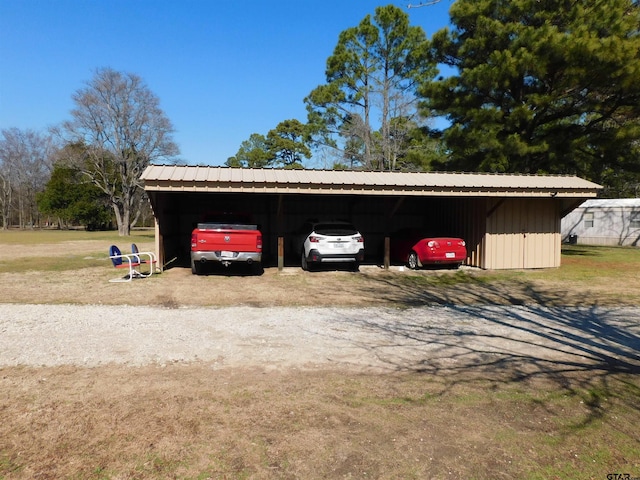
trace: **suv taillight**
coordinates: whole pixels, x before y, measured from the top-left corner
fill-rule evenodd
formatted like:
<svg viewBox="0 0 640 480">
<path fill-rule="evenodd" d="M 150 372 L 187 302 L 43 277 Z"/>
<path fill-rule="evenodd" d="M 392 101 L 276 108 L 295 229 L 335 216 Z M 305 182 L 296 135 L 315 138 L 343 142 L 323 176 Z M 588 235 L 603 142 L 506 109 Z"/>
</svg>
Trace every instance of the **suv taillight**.
<svg viewBox="0 0 640 480">
<path fill-rule="evenodd" d="M 359 243 L 364 243 L 364 239 L 363 236 L 358 236 L 357 238 L 356 236 L 356 241 Z"/>
<path fill-rule="evenodd" d="M 310 243 L 318 243 L 319 241 L 319 237 L 313 236 L 309 236 L 308 238 Z"/>
</svg>

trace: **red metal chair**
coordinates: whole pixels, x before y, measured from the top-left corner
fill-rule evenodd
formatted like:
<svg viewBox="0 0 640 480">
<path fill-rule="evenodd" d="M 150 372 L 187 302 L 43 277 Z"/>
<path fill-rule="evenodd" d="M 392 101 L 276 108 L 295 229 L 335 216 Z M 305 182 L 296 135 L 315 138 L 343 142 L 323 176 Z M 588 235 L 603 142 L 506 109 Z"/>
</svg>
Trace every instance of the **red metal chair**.
<svg viewBox="0 0 640 480">
<path fill-rule="evenodd" d="M 145 265 L 149 265 L 149 272 L 141 275 L 148 276 L 154 273 L 154 270 L 157 263 L 155 253 L 149 251 L 145 252 L 140 252 L 136 244 L 132 242 L 131 246 L 132 254 L 135 261 Z"/>
<path fill-rule="evenodd" d="M 116 269 L 128 269 L 128 274 L 121 278 L 111 279 L 110 282 L 128 282 L 135 278 L 141 278 L 147 276 L 136 269 L 141 265 L 140 259 L 132 254 L 122 254 L 120 250 L 116 245 L 112 245 L 109 250 L 109 257 Z"/>
</svg>

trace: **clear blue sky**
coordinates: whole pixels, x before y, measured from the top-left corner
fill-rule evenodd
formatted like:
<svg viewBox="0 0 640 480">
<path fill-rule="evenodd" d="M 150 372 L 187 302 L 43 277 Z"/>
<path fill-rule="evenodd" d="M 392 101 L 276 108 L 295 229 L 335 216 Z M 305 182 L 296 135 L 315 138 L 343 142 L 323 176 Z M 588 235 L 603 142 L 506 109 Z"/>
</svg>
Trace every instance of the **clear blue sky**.
<svg viewBox="0 0 640 480">
<path fill-rule="evenodd" d="M 0 129 L 15 127 L 42 131 L 71 117 L 72 95 L 94 76 L 96 69 L 104 67 L 139 75 L 160 101 L 162 108 L 175 127 L 174 139 L 181 149 L 181 157 L 190 164 L 222 165 L 252 133 L 265 134 L 281 121 L 294 118 L 304 122 L 306 118 L 303 98 L 326 80 L 324 74 L 327 58 L 332 54 L 340 32 L 357 24 L 378 6 L 392 3 L 409 14 L 411 23 L 424 29 L 428 37 L 448 24 L 451 0 L 444 0 L 432 6 L 407 9 L 410 3 L 419 4 L 420 0 L 378 3 L 370 0 L 271 1 L 263 0 L 0 0 Z"/>
</svg>

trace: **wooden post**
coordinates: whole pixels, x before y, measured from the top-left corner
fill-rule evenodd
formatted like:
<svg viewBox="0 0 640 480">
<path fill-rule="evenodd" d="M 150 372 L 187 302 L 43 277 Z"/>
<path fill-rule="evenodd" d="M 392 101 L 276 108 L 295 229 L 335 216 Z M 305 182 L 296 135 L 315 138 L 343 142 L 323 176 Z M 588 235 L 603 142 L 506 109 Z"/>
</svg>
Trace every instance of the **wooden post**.
<svg viewBox="0 0 640 480">
<path fill-rule="evenodd" d="M 390 237 L 387 235 L 384 240 L 384 268 L 385 270 L 389 270 L 390 266 Z"/>
<path fill-rule="evenodd" d="M 389 270 L 390 266 L 390 236 L 388 227 L 391 223 L 392 219 L 401 207 L 405 200 L 405 196 L 397 198 L 395 202 L 388 211 L 386 215 L 386 222 L 384 242 L 384 253 L 383 266 L 385 270 Z"/>
<path fill-rule="evenodd" d="M 278 271 L 282 271 L 284 266 L 284 237 L 280 236 L 278 238 Z"/>
</svg>

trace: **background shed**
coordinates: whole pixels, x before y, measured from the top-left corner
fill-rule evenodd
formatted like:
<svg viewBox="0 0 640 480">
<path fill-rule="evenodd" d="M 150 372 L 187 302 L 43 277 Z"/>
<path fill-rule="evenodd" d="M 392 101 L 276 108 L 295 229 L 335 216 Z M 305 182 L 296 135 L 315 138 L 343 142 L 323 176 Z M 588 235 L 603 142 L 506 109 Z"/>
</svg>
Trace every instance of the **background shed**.
<svg viewBox="0 0 640 480">
<path fill-rule="evenodd" d="M 635 197 L 630 199 L 593 199 L 587 200 L 563 218 L 561 224 L 563 242 L 596 245 L 625 245 L 638 246 L 640 239 L 640 199 Z"/>
<path fill-rule="evenodd" d="M 141 175 L 156 218 L 156 250 L 162 264 L 189 265 L 190 232 L 205 213 L 231 211 L 251 214 L 263 233 L 263 259 L 265 266 L 296 265 L 299 259 L 289 256 L 292 233 L 307 219 L 343 219 L 353 222 L 365 236 L 366 263 L 388 266 L 384 242 L 394 230 L 410 226 L 423 228 L 435 235 L 458 236 L 466 240 L 468 247 L 466 264 L 486 269 L 533 268 L 559 267 L 560 263 L 561 234 L 560 219 L 587 198 L 595 197 L 601 186 L 576 177 L 564 176 L 511 175 L 469 173 L 421 173 L 256 169 L 216 167 L 151 165 Z"/>
</svg>

